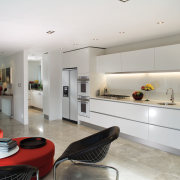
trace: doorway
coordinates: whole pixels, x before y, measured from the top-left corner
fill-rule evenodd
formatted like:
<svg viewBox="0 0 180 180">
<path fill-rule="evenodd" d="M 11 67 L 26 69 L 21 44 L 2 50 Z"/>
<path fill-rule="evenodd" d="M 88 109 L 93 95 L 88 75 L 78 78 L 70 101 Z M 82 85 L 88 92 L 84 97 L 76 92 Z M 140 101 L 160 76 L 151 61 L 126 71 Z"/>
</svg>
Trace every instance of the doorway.
<svg viewBox="0 0 180 180">
<path fill-rule="evenodd" d="M 29 58 L 28 56 L 28 115 L 30 121 L 36 119 L 36 117 L 43 116 L 43 88 L 42 63 L 42 57 L 37 56 L 39 57 L 33 56 L 35 57 L 30 56 Z"/>
</svg>

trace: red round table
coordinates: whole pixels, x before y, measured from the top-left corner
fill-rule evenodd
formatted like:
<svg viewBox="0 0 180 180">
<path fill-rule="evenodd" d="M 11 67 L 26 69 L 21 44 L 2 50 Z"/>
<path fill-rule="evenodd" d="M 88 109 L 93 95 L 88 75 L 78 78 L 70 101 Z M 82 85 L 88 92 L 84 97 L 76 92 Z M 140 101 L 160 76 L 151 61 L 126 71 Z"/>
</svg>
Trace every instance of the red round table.
<svg viewBox="0 0 180 180">
<path fill-rule="evenodd" d="M 3 138 L 3 132 L 0 128 L 0 138 Z"/>
<path fill-rule="evenodd" d="M 39 170 L 39 176 L 42 177 L 46 175 L 50 172 L 52 168 L 54 163 L 54 159 L 55 147 L 53 143 L 49 140 L 48 139 L 46 145 L 40 148 L 34 149 L 25 149 L 18 147 L 20 148 L 18 152 L 15 154 L 11 156 L 6 158 L 0 159 L 0 166 L 21 165 L 30 165 L 38 168 Z M 24 137 L 22 138 L 17 138 L 13 139 L 16 140 L 18 145 L 19 145 L 21 140 L 25 139 Z"/>
</svg>

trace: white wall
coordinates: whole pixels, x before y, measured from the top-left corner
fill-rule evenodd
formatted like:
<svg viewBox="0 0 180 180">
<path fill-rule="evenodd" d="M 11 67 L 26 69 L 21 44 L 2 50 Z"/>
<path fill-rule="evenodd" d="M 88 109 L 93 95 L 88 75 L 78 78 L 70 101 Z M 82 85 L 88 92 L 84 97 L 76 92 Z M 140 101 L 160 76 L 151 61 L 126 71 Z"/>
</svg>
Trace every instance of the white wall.
<svg viewBox="0 0 180 180">
<path fill-rule="evenodd" d="M 43 63 L 43 112 L 44 114 L 49 116 L 49 120 L 63 119 L 62 118 L 62 54 L 59 52 L 49 52 L 48 54 L 43 56 L 42 65 Z"/>
<path fill-rule="evenodd" d="M 41 62 L 39 61 L 28 61 L 28 81 L 29 81 L 39 80 L 39 84 L 41 81 Z"/>
<path fill-rule="evenodd" d="M 28 124 L 28 95 L 27 76 L 28 72 L 27 65 L 27 57 L 26 52 L 22 51 L 4 58 L 3 59 L 0 63 L 0 67 L 11 67 L 12 69 L 12 86 L 13 92 L 14 110 L 14 119 L 15 119 L 24 124 Z"/>
<path fill-rule="evenodd" d="M 166 90 L 169 88 L 173 88 L 175 92 L 175 101 L 180 101 L 180 72 L 174 72 L 169 73 L 149 73 L 129 74 L 117 74 L 105 75 L 106 77 L 107 83 L 107 87 L 111 93 L 129 95 L 131 96 L 134 91 L 136 90 L 140 90 L 142 85 L 149 83 L 153 84 L 155 88 L 155 90 L 150 92 L 150 99 L 159 100 L 164 100 L 168 101 L 170 98 L 170 94 L 166 95 Z"/>
</svg>

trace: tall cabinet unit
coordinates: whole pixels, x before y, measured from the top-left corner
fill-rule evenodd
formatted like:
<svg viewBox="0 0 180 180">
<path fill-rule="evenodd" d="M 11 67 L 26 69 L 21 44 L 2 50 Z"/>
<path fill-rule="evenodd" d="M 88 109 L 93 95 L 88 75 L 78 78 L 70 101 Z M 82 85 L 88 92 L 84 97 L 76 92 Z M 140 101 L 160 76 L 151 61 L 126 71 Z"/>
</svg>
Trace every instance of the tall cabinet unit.
<svg viewBox="0 0 180 180">
<path fill-rule="evenodd" d="M 84 48 L 71 51 L 63 53 L 63 68 L 77 68 L 78 72 L 78 76 L 88 76 L 89 80 L 89 90 L 91 95 L 94 94 L 95 94 L 95 89 L 98 88 L 98 85 L 96 81 L 97 80 L 96 71 L 96 56 L 98 56 L 104 54 L 104 49 L 91 47 L 86 47 L 88 48 Z M 83 121 L 85 121 L 85 119 L 89 119 L 89 117 L 81 116 L 83 115 L 78 115 L 78 122 Z"/>
<path fill-rule="evenodd" d="M 89 76 L 89 48 L 85 48 L 83 49 L 75 50 L 68 52 L 63 53 L 63 68 L 73 68 L 77 67 L 78 71 L 78 76 Z"/>
</svg>

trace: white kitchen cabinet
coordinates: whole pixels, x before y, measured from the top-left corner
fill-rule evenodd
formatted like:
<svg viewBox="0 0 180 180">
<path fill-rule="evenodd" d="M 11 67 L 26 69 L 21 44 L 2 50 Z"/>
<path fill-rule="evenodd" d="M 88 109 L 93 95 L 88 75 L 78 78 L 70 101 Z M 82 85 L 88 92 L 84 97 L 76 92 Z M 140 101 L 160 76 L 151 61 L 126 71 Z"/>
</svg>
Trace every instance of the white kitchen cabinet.
<svg viewBox="0 0 180 180">
<path fill-rule="evenodd" d="M 153 142 L 163 145 L 171 147 L 178 149 L 180 149 L 180 140 L 179 142 L 180 136 L 180 131 L 166 128 L 156 126 L 152 125 L 149 125 L 149 139 L 152 143 Z"/>
<path fill-rule="evenodd" d="M 163 108 L 149 107 L 149 123 L 155 125 L 164 126 L 162 127 L 167 127 L 171 128 L 178 129 L 180 130 L 180 110 L 172 109 Z"/>
<path fill-rule="evenodd" d="M 152 49 L 144 49 L 135 51 L 125 52 L 121 53 L 123 65 L 122 66 L 122 71 L 125 72 L 138 72 L 149 71 L 153 71 L 154 69 L 154 48 L 150 48 Z"/>
<path fill-rule="evenodd" d="M 88 48 L 83 49 L 77 50 L 75 51 L 67 52 L 63 54 L 63 68 L 73 68 L 77 67 L 78 71 L 78 75 L 81 76 L 86 75 L 84 76 L 89 75 L 89 53 L 90 53 Z"/>
<path fill-rule="evenodd" d="M 96 99 L 91 99 L 90 102 L 90 111 L 98 112 L 101 113 L 110 115 L 119 117 L 124 118 L 141 122 L 145 122 L 148 123 L 148 107 L 146 106 L 137 105 L 133 104 L 124 103 L 109 101 L 100 100 Z"/>
<path fill-rule="evenodd" d="M 148 124 L 141 123 L 125 119 L 121 118 L 118 118 L 110 116 L 97 113 L 91 112 L 90 115 L 90 123 L 92 124 L 106 128 L 108 128 L 112 126 L 118 126 L 120 128 L 120 132 L 125 134 L 137 137 L 143 139 L 148 139 Z"/>
<path fill-rule="evenodd" d="M 36 107 L 42 109 L 43 107 L 43 93 L 40 91 L 32 90 L 31 95 L 31 106 Z"/>
<path fill-rule="evenodd" d="M 159 70 L 166 71 L 170 70 L 174 71 L 176 70 L 180 70 L 180 44 L 176 44 L 178 45 L 172 45 L 159 47 L 155 48 L 155 70 Z"/>
<path fill-rule="evenodd" d="M 107 55 L 97 56 L 97 72 L 102 73 L 106 73 L 121 72 L 122 70 L 122 63 L 121 54 L 119 53 L 115 54 L 111 54 Z"/>
</svg>

